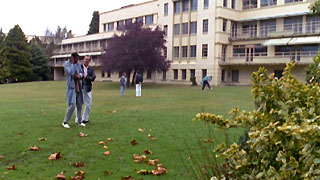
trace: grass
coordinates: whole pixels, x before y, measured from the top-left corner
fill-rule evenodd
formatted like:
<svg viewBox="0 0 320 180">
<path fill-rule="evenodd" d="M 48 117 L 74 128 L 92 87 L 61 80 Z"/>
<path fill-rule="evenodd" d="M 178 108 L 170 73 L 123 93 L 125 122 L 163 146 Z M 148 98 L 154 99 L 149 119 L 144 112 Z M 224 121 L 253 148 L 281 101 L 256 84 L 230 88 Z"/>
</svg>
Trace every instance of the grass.
<svg viewBox="0 0 320 180">
<path fill-rule="evenodd" d="M 233 108 L 238 106 L 242 109 L 249 110 L 253 109 L 252 97 L 250 93 L 250 87 L 216 87 L 211 91 L 202 92 L 199 86 L 193 87 L 182 85 L 171 85 L 143 84 L 142 98 L 136 98 L 134 89 L 127 89 L 125 97 L 120 97 L 120 89 L 118 83 L 108 83 L 98 82 L 94 83 L 93 96 L 93 107 L 90 118 L 91 122 L 86 128 L 75 126 L 73 117 L 70 124 L 72 129 L 64 129 L 61 125 L 67 106 L 65 98 L 65 82 L 37 82 L 33 83 L 27 83 L 4 85 L 0 85 L 0 155 L 6 157 L 0 161 L 0 179 L 25 179 L 40 180 L 53 179 L 59 173 L 63 171 L 68 179 L 75 171 L 84 170 L 86 179 L 120 179 L 125 176 L 131 175 L 136 179 L 161 179 L 165 180 L 176 179 L 188 179 L 179 156 L 180 152 L 184 161 L 188 161 L 188 150 L 184 142 L 187 142 L 188 146 L 196 150 L 198 138 L 205 139 L 209 136 L 208 129 L 205 124 L 198 122 L 192 122 L 192 118 L 201 111 L 225 115 Z M 155 167 L 145 164 L 138 164 L 133 162 L 133 154 L 142 155 L 145 149 L 149 149 L 154 153 L 147 158 L 158 158 L 168 170 L 167 175 L 157 176 L 147 176 L 137 175 L 136 172 L 141 169 L 154 169 Z M 60 151 L 63 158 L 52 162 L 48 160 L 49 155 Z M 109 148 L 107 150 L 111 152 L 111 156 L 104 156 L 105 149 L 97 142 L 106 141 Z M 242 132 L 241 130 L 230 130 L 228 136 L 237 139 Z M 224 141 L 220 131 L 216 130 L 213 134 L 218 141 Z M 69 165 L 79 161 L 85 162 L 85 167 L 79 168 Z M 27 150 L 32 145 L 38 146 L 41 150 L 36 152 Z M 7 166 L 17 165 L 17 171 L 8 171 Z M 79 132 L 87 133 L 88 137 L 81 138 L 77 136 Z M 135 147 L 129 143 L 135 139 L 138 143 Z M 105 175 L 103 171 L 112 171 L 113 175 Z M 148 137 L 149 134 L 158 139 L 153 141 Z M 113 138 L 114 142 L 107 142 L 106 138 Z M 37 140 L 42 137 L 48 140 L 41 142 Z M 144 132 L 137 132 L 138 128 L 144 129 Z"/>
</svg>

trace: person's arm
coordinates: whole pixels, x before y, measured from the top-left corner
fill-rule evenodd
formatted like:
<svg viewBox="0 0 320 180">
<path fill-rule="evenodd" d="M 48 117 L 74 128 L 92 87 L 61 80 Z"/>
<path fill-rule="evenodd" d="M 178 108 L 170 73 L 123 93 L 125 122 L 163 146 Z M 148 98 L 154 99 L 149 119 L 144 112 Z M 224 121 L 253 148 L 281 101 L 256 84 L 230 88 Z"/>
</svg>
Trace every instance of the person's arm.
<svg viewBox="0 0 320 180">
<path fill-rule="evenodd" d="M 92 82 L 96 79 L 96 75 L 93 68 L 92 69 L 92 74 L 87 76 L 86 79 L 87 79 Z M 89 69 L 88 68 L 88 70 L 89 70 Z"/>
<path fill-rule="evenodd" d="M 64 69 L 67 75 L 70 76 L 74 76 L 75 75 L 75 71 L 74 64 L 67 62 L 66 62 L 64 66 Z"/>
</svg>

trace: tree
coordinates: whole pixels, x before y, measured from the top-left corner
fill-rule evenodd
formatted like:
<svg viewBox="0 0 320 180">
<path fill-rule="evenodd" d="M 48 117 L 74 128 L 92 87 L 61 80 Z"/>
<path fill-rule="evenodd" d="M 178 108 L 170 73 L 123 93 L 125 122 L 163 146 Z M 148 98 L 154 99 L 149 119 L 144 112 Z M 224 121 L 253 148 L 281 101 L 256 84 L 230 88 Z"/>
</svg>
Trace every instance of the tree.
<svg viewBox="0 0 320 180">
<path fill-rule="evenodd" d="M 106 72 L 126 72 L 128 79 L 127 83 L 130 85 L 130 75 L 133 71 L 132 81 L 132 85 L 134 84 L 134 80 L 137 70 L 143 72 L 147 70 L 152 72 L 159 71 L 167 70 L 170 64 L 162 54 L 163 50 L 165 47 L 164 32 L 157 27 L 154 31 L 150 28 L 143 28 L 141 24 L 137 23 L 133 23 L 125 26 L 125 27 L 122 31 L 121 35 L 115 35 L 110 39 L 108 41 L 108 45 L 101 57 L 102 63 L 102 69 Z"/>
<path fill-rule="evenodd" d="M 317 15 L 320 16 L 320 0 L 318 0 L 312 4 L 309 8 L 311 12 L 313 15 Z"/>
<path fill-rule="evenodd" d="M 3 66 L 2 64 L 3 62 L 3 57 L 1 51 L 2 53 L 2 49 L 4 45 L 5 35 L 2 31 L 2 28 L 0 31 L 0 79 L 1 77 L 1 70 Z M 0 84 L 3 83 L 1 79 L 0 80 Z"/>
<path fill-rule="evenodd" d="M 20 25 L 15 25 L 15 27 L 9 31 L 9 32 L 5 39 L 3 48 L 2 49 L 0 53 L 0 55 L 1 53 L 3 58 L 2 62 L 2 66 L 0 70 L 0 79 L 3 83 L 7 78 L 11 80 L 12 80 L 16 79 L 21 82 L 29 81 L 32 75 L 32 70 L 30 60 L 31 55 L 29 46 L 28 46 L 26 37 L 25 35 L 19 26 Z"/>
<path fill-rule="evenodd" d="M 31 53 L 31 60 L 32 68 L 34 75 L 33 81 L 34 80 L 40 80 L 38 81 L 45 80 L 49 80 L 50 73 L 49 58 L 41 45 L 35 37 L 34 39 L 32 39 L 30 43 Z"/>
<path fill-rule="evenodd" d="M 313 63 L 309 65 L 306 69 L 307 74 L 306 75 L 306 81 L 309 83 L 315 82 L 320 83 L 320 55 L 317 55 L 317 56 L 313 58 Z"/>
<path fill-rule="evenodd" d="M 89 27 L 88 35 L 91 34 L 99 33 L 99 13 L 98 11 L 94 11 L 92 16 L 93 16 L 90 24 Z"/>
</svg>

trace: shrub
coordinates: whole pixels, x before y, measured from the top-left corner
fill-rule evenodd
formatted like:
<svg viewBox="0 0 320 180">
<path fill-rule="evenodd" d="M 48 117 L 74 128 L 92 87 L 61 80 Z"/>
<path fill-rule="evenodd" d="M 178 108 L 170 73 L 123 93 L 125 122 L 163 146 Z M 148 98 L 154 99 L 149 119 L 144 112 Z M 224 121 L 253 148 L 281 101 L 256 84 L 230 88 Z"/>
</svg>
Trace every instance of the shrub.
<svg viewBox="0 0 320 180">
<path fill-rule="evenodd" d="M 192 82 L 191 86 L 197 86 L 196 78 L 197 77 L 194 76 L 190 77 L 190 79 L 191 83 Z"/>
<path fill-rule="evenodd" d="M 319 83 L 320 81 L 320 57 L 319 55 L 313 58 L 313 63 L 308 66 L 306 70 L 307 74 L 306 75 L 306 81 L 309 83 L 315 82 Z"/>
<path fill-rule="evenodd" d="M 223 175 L 216 175 L 216 179 L 221 179 L 225 178 L 232 179 L 320 179 L 320 127 L 319 123 L 320 115 L 320 88 L 319 83 L 303 84 L 296 79 L 291 73 L 294 63 L 288 63 L 284 71 L 283 76 L 281 79 L 274 78 L 274 74 L 267 76 L 267 72 L 265 68 L 259 68 L 258 72 L 253 73 L 252 78 L 253 85 L 252 90 L 254 97 L 254 102 L 257 106 L 252 112 L 240 111 L 238 107 L 230 111 L 230 118 L 226 119 L 218 115 L 207 113 L 196 114 L 198 115 L 193 119 L 215 124 L 221 128 L 235 128 L 239 127 L 248 128 L 247 150 L 242 149 L 240 145 L 234 144 L 228 146 L 224 144 L 219 146 L 216 150 L 219 154 L 225 161 L 221 166 L 225 167 L 229 170 Z"/>
</svg>

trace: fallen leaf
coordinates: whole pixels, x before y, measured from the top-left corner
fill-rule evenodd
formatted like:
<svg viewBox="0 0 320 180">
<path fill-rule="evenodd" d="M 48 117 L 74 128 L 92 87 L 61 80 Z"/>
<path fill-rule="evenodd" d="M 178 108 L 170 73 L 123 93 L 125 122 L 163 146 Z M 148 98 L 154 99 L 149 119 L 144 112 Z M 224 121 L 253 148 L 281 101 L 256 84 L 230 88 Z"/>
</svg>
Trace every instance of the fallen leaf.
<svg viewBox="0 0 320 180">
<path fill-rule="evenodd" d="M 154 170 L 152 170 L 152 174 L 157 176 L 160 175 L 168 173 L 167 172 L 166 168 L 161 164 L 158 164 L 156 169 Z"/>
<path fill-rule="evenodd" d="M 84 167 L 85 165 L 85 163 L 80 161 L 73 164 L 75 167 Z"/>
<path fill-rule="evenodd" d="M 158 138 L 154 137 L 150 139 L 153 141 L 158 140 L 156 139 Z"/>
<path fill-rule="evenodd" d="M 81 132 L 77 135 L 80 137 L 87 137 L 89 135 Z"/>
<path fill-rule="evenodd" d="M 207 139 L 203 141 L 206 143 L 214 143 L 214 140 L 210 139 Z"/>
<path fill-rule="evenodd" d="M 114 114 L 118 111 L 114 110 L 112 111 L 107 111 L 104 113 L 110 114 Z"/>
<path fill-rule="evenodd" d="M 142 175 L 147 175 L 152 174 L 152 171 L 148 170 L 139 170 L 137 173 L 137 174 Z"/>
<path fill-rule="evenodd" d="M 38 138 L 39 141 L 46 141 L 48 139 L 44 138 Z"/>
<path fill-rule="evenodd" d="M 103 153 L 105 156 L 108 156 L 112 153 L 109 151 L 107 151 Z"/>
<path fill-rule="evenodd" d="M 39 149 L 37 146 L 34 146 L 27 148 L 31 151 L 40 151 L 40 147 Z"/>
<path fill-rule="evenodd" d="M 139 133 L 140 132 L 144 132 L 144 130 L 140 128 L 138 128 Z"/>
<path fill-rule="evenodd" d="M 107 144 L 103 141 L 100 141 L 99 143 L 100 145 L 104 145 Z"/>
<path fill-rule="evenodd" d="M 84 179 L 84 176 L 78 176 L 74 177 L 72 176 L 71 175 L 70 180 L 80 180 Z"/>
<path fill-rule="evenodd" d="M 15 165 L 14 165 L 10 167 L 7 167 L 8 170 L 17 170 L 17 166 Z"/>
<path fill-rule="evenodd" d="M 5 157 L 4 156 L 0 156 L 0 160 L 4 159 Z"/>
<path fill-rule="evenodd" d="M 122 178 L 120 179 L 122 180 L 134 180 L 132 176 L 127 176 Z"/>
<path fill-rule="evenodd" d="M 19 133 L 17 134 L 21 136 L 25 134 L 23 132 L 19 132 Z"/>
<path fill-rule="evenodd" d="M 159 159 L 150 159 L 152 160 L 148 160 L 148 164 L 153 166 L 158 163 L 159 163 Z"/>
<path fill-rule="evenodd" d="M 106 139 L 110 142 L 114 140 L 113 138 L 108 138 Z"/>
<path fill-rule="evenodd" d="M 108 145 L 107 147 L 106 145 L 102 148 L 107 149 L 108 149 Z"/>
<path fill-rule="evenodd" d="M 149 150 L 145 150 L 144 153 L 147 154 L 152 154 L 154 153 Z"/>
<path fill-rule="evenodd" d="M 64 180 L 67 178 L 64 176 L 64 172 L 62 172 L 56 176 L 55 179 L 58 180 Z"/>
<path fill-rule="evenodd" d="M 134 145 L 132 146 L 137 145 L 137 141 L 136 140 L 132 140 L 134 141 L 131 141 L 131 144 Z"/>
<path fill-rule="evenodd" d="M 104 171 L 104 174 L 109 175 L 113 174 L 113 172 L 109 171 Z"/>
<path fill-rule="evenodd" d="M 84 176 L 85 172 L 80 170 L 81 171 L 76 171 L 74 174 L 78 176 Z"/>
<path fill-rule="evenodd" d="M 145 162 L 143 161 L 147 158 L 146 155 L 142 155 L 140 156 L 136 154 L 133 155 L 134 161 L 136 163 L 140 163 Z"/>
<path fill-rule="evenodd" d="M 61 158 L 60 152 L 52 154 L 51 154 L 48 159 L 51 160 L 56 160 Z"/>
</svg>

